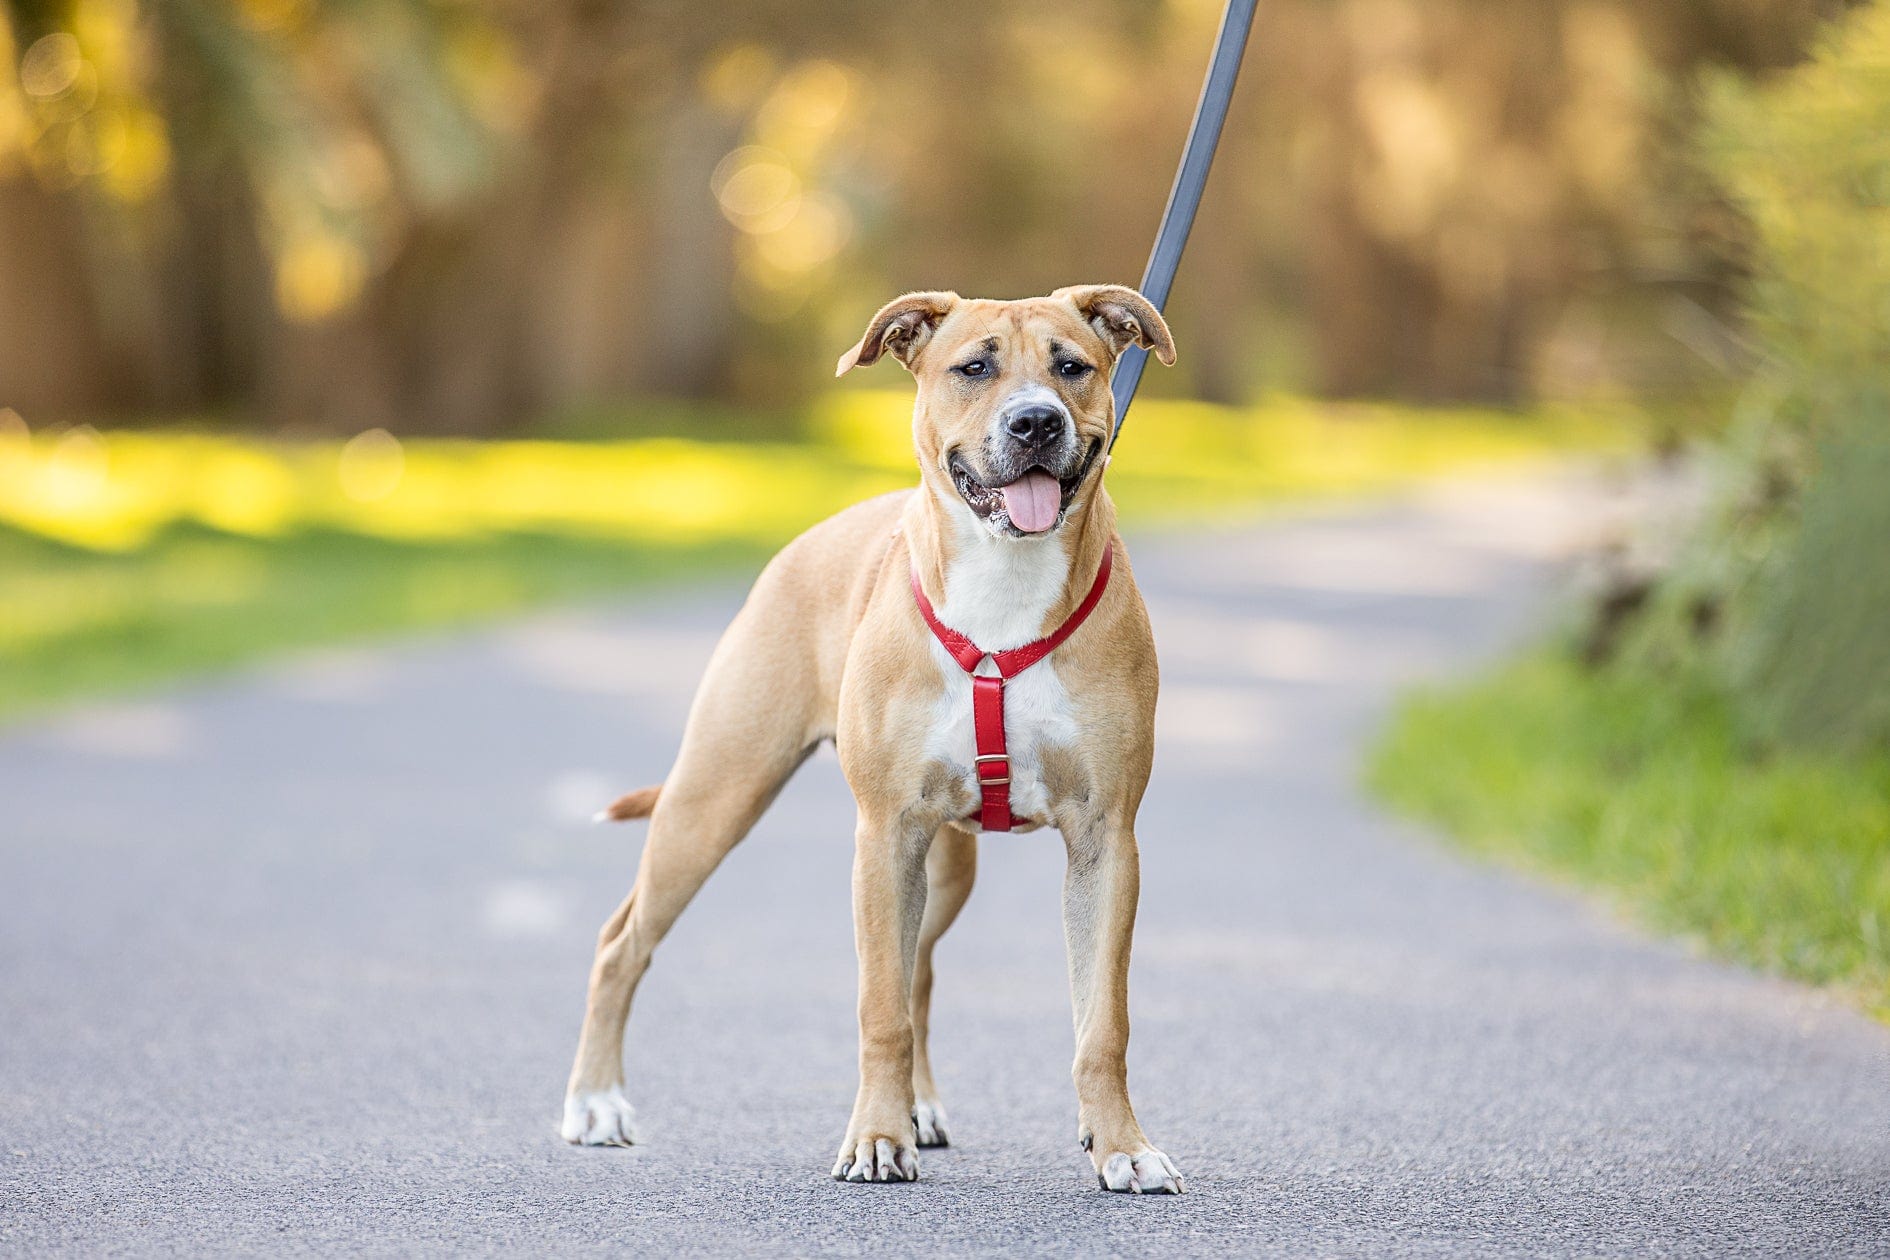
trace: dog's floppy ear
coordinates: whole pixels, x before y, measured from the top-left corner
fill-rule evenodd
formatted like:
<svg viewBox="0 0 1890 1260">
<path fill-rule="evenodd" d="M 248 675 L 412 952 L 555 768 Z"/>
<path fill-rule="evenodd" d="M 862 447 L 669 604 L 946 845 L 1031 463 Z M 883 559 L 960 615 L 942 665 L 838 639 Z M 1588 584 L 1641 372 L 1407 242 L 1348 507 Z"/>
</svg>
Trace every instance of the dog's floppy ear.
<svg viewBox="0 0 1890 1260">
<path fill-rule="evenodd" d="M 1069 300 L 1118 356 L 1131 343 L 1152 351 L 1162 364 L 1172 366 L 1177 358 L 1172 336 L 1161 314 L 1148 299 L 1135 289 L 1118 285 L 1085 285 L 1058 289 L 1051 297 Z"/>
<path fill-rule="evenodd" d="M 946 291 L 911 292 L 888 303 L 875 314 L 860 341 L 839 358 L 835 376 L 843 375 L 856 366 L 870 366 L 888 351 L 910 369 L 916 355 L 945 316 L 960 299 L 956 293 Z"/>
</svg>

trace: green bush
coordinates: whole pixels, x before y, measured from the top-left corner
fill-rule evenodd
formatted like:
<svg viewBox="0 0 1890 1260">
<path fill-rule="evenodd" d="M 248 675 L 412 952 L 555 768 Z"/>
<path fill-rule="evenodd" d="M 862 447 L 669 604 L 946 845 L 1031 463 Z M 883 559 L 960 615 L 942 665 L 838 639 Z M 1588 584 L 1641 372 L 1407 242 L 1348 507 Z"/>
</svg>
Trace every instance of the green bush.
<svg viewBox="0 0 1890 1260">
<path fill-rule="evenodd" d="M 1718 503 L 1680 562 L 1658 585 L 1628 653 L 1646 670 L 1703 669 L 1729 696 L 1743 736 L 1762 743 L 1847 748 L 1890 743 L 1890 444 L 1890 3 L 1861 7 L 1829 30 L 1808 62 L 1765 83 L 1722 77 L 1708 84 L 1701 158 L 1749 223 L 1748 326 L 1759 363 L 1719 460 L 1723 475 Z"/>
<path fill-rule="evenodd" d="M 1880 410 L 1886 397 L 1886 364 L 1890 362 L 1890 4 L 1864 6 L 1827 31 L 1808 62 L 1768 82 L 1721 77 L 1709 83 L 1701 150 L 1706 166 L 1750 223 L 1752 282 L 1747 304 L 1748 323 L 1766 359 L 1768 377 L 1783 385 L 1772 419 L 1790 431 L 1814 434 L 1850 424 L 1860 403 Z"/>
</svg>

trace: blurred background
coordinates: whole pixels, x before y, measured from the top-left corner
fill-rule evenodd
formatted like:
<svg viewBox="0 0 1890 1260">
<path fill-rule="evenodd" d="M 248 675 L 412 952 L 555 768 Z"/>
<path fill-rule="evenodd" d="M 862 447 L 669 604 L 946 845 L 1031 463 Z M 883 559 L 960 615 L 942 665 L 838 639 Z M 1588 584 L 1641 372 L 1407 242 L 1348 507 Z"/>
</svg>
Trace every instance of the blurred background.
<svg viewBox="0 0 1890 1260">
<path fill-rule="evenodd" d="M 1078 278 L 1135 281 L 1153 235 L 1220 10 L 1214 0 L 964 6 L 897 13 L 851 0 L 723 6 L 583 0 L 7 0 L 0 90 L 0 395 L 35 420 L 192 416 L 284 432 L 506 434 L 626 399 L 692 399 L 777 410 L 810 397 L 869 311 L 894 292 L 927 285 L 998 297 L 1040 293 Z M 1722 378 L 1738 348 L 1725 326 L 1741 225 L 1687 157 L 1701 71 L 1756 72 L 1793 62 L 1832 2 L 1712 0 L 1656 5 L 1596 0 L 1283 0 L 1263 7 L 1173 319 L 1188 330 L 1185 364 L 1151 389 L 1230 404 L 1282 389 L 1330 397 L 1495 402 L 1681 394 Z"/>
<path fill-rule="evenodd" d="M 889 370 L 834 384 L 830 365 L 881 301 L 910 287 L 1016 297 L 1079 281 L 1136 281 L 1154 232 L 1220 13 L 1215 0 L 1075 0 L 1055 6 L 561 0 L 5 0 L 0 5 L 0 716 L 303 645 L 458 620 L 646 580 L 751 566 L 796 530 L 858 496 L 911 482 L 902 385 Z M 1819 0 L 1271 0 L 1262 6 L 1218 162 L 1171 308 L 1182 365 L 1150 376 L 1110 480 L 1130 522 L 1242 512 L 1589 451 L 1685 457 L 1712 489 L 1696 523 L 1650 547 L 1624 544 L 1564 635 L 1497 679 L 1410 703 L 1375 774 L 1390 797 L 1469 836 L 1542 838 L 1535 860 L 1647 892 L 1654 913 L 1768 966 L 1888 993 L 1890 568 L 1884 565 L 1890 337 L 1890 22 L 1884 7 Z M 1724 859 L 1718 894 L 1700 894 L 1704 865 Z"/>
</svg>

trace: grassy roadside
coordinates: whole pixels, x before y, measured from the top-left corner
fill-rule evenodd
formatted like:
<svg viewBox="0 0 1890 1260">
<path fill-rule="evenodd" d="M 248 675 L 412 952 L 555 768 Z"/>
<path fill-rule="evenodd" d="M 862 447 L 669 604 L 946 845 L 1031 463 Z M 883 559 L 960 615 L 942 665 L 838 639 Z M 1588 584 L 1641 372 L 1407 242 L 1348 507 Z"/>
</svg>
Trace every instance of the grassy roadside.
<svg viewBox="0 0 1890 1260">
<path fill-rule="evenodd" d="M 656 437 L 606 441 L 402 442 L 376 432 L 347 443 L 282 443 L 239 436 L 73 428 L 28 434 L 18 422 L 0 426 L 0 721 L 70 698 L 119 692 L 293 648 L 446 625 L 692 574 L 751 569 L 801 529 L 852 501 L 912 482 L 907 397 L 893 392 L 836 393 L 803 419 L 797 438 L 774 428 L 763 442 Z M 1286 399 L 1248 410 L 1151 401 L 1140 404 L 1108 475 L 1127 522 L 1238 516 L 1272 504 L 1390 489 L 1425 477 L 1510 466 L 1572 450 L 1622 449 L 1634 441 L 1631 419 L 1566 411 L 1530 417 L 1470 410 L 1420 412 L 1386 407 L 1327 408 Z"/>
<path fill-rule="evenodd" d="M 1741 745 L 1724 702 L 1704 681 L 1671 680 L 1656 688 L 1624 671 L 1589 672 L 1559 653 L 1528 658 L 1470 683 L 1418 692 L 1405 700 L 1372 758 L 1370 784 L 1395 807 L 1444 828 L 1474 852 L 1601 890 L 1650 925 L 1696 938 L 1715 952 L 1767 970 L 1844 989 L 1880 1018 L 1890 1019 L 1890 755 L 1859 761 L 1807 755 L 1756 757 Z"/>
<path fill-rule="evenodd" d="M 215 671 L 279 651 L 475 621 L 537 605 L 743 566 L 758 567 L 767 551 L 757 544 L 736 540 L 648 548 L 570 536 L 518 534 L 473 541 L 407 542 L 330 530 L 303 531 L 266 541 L 197 526 L 176 526 L 129 553 L 94 551 L 0 529 L 0 722 L 70 698 L 129 692 L 176 677 Z"/>
</svg>

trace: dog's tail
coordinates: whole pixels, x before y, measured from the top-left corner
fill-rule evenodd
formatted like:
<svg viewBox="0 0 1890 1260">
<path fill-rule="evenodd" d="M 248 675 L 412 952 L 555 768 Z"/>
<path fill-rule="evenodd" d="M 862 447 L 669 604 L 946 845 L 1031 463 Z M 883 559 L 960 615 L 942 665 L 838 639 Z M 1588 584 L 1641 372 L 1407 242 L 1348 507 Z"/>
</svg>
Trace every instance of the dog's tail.
<svg viewBox="0 0 1890 1260">
<path fill-rule="evenodd" d="M 653 812 L 663 785 L 658 784 L 633 791 L 620 797 L 595 816 L 595 822 L 620 822 L 646 818 Z"/>
</svg>

